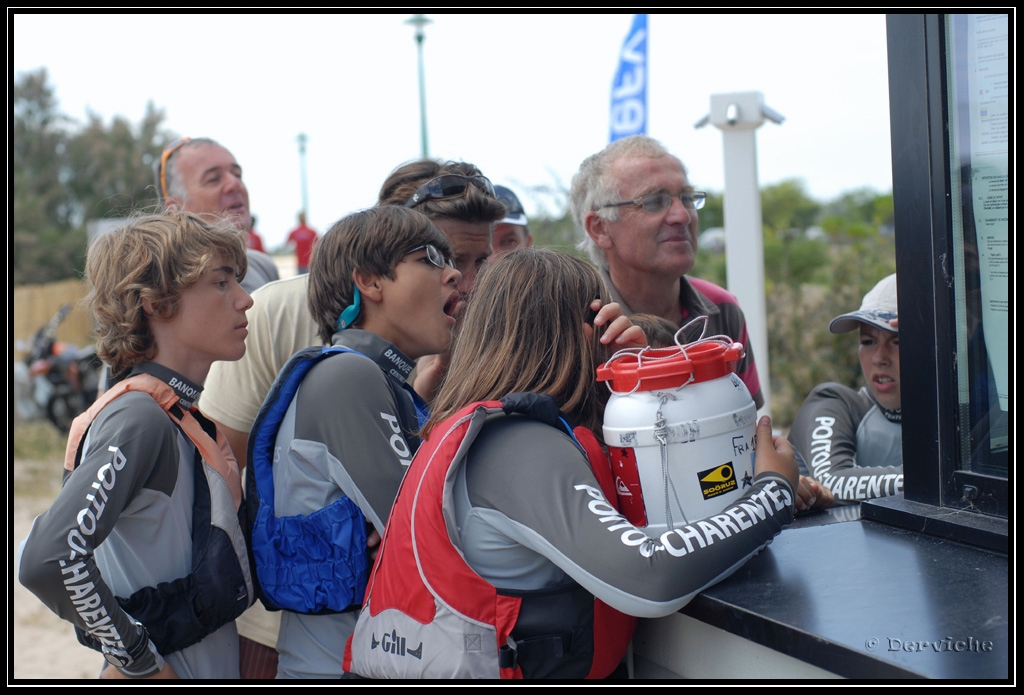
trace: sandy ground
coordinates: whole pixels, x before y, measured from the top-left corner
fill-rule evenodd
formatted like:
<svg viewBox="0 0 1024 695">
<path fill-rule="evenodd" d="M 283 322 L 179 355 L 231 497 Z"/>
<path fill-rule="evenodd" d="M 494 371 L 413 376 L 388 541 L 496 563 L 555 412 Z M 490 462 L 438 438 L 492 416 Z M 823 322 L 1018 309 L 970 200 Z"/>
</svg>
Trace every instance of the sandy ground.
<svg viewBox="0 0 1024 695">
<path fill-rule="evenodd" d="M 9 537 L 9 605 L 8 622 L 13 649 L 9 651 L 8 682 L 16 681 L 20 683 L 40 679 L 96 679 L 104 661 L 99 654 L 79 644 L 69 623 L 60 619 L 17 581 L 17 547 L 27 534 L 35 516 L 45 510 L 55 497 L 59 488 L 61 466 L 59 462 L 45 463 L 14 460 L 13 466 L 13 508 L 10 514 Z"/>
</svg>

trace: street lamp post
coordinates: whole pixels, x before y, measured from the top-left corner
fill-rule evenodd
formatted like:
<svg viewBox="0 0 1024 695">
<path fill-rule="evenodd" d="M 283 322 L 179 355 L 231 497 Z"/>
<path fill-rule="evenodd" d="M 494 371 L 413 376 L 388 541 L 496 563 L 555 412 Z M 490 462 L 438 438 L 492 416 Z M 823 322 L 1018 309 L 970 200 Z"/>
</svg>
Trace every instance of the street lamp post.
<svg viewBox="0 0 1024 695">
<path fill-rule="evenodd" d="M 423 46 L 424 36 L 423 27 L 432 21 L 425 16 L 417 13 L 404 22 L 415 27 L 415 40 L 417 45 L 420 112 L 421 142 L 421 155 L 424 159 L 429 157 L 427 134 L 425 98 L 425 85 L 423 55 Z"/>
<path fill-rule="evenodd" d="M 302 213 L 308 217 L 308 196 L 306 172 L 306 161 L 305 157 L 306 151 L 307 137 L 305 133 L 300 133 L 297 138 L 299 148 L 301 193 L 302 199 Z"/>
</svg>

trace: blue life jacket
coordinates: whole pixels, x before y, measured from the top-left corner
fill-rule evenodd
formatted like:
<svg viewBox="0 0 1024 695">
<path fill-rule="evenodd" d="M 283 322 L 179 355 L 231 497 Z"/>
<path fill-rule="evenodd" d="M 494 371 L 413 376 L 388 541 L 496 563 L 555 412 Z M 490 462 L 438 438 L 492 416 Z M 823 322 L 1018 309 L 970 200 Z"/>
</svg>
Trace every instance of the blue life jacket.
<svg viewBox="0 0 1024 695">
<path fill-rule="evenodd" d="M 247 456 L 246 497 L 249 525 L 246 529 L 257 595 L 268 610 L 287 610 L 304 614 L 327 614 L 358 609 L 362 603 L 370 566 L 366 549 L 367 523 L 358 506 L 345 495 L 312 515 L 275 516 L 273 465 L 280 460 L 287 443 L 278 444 L 278 432 L 300 384 L 311 368 L 324 359 L 345 351 L 366 357 L 360 352 L 341 346 L 306 348 L 293 355 L 278 375 L 255 420 L 249 440 Z M 418 414 L 422 420 L 426 414 L 424 401 L 415 396 Z"/>
</svg>

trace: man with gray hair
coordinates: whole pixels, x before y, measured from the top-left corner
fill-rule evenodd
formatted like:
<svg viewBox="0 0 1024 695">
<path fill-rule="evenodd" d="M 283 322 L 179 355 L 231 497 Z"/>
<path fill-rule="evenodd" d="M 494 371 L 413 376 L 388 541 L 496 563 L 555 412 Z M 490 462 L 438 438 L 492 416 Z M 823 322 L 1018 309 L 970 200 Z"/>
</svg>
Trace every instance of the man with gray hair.
<svg viewBox="0 0 1024 695">
<path fill-rule="evenodd" d="M 252 228 L 253 220 L 250 213 L 248 191 L 242 179 L 242 169 L 230 152 L 213 139 L 183 137 L 167 146 L 156 166 L 156 180 L 161 202 L 165 208 L 175 207 L 195 213 L 220 215 L 230 219 L 239 230 L 246 233 Z M 247 273 L 241 284 L 250 293 L 258 287 L 279 277 L 276 265 L 267 254 L 250 248 L 247 252 L 249 266 Z"/>
<path fill-rule="evenodd" d="M 698 316 L 708 316 L 706 335 L 725 335 L 745 346 L 745 356 L 737 366 L 737 373 L 748 388 L 758 409 L 764 404 L 745 321 L 735 296 L 713 283 L 685 276 L 693 267 L 697 252 L 698 210 L 704 206 L 706 194 L 693 189 L 682 162 L 655 139 L 640 134 L 615 141 L 602 150 L 584 160 L 572 181 L 570 199 L 572 217 L 583 238 L 578 247 L 586 251 L 601 273 L 613 301 L 620 303 L 624 314 L 645 313 L 663 317 L 679 327 Z M 693 340 L 697 335 L 688 335 L 680 339 Z"/>
</svg>

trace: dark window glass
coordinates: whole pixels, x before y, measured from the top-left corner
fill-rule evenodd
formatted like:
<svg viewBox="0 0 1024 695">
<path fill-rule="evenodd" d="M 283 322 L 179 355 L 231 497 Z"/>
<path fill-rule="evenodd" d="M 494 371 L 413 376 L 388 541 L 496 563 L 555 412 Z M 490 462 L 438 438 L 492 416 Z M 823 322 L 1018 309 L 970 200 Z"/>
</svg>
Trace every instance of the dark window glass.
<svg viewBox="0 0 1024 695">
<path fill-rule="evenodd" d="M 1009 395 L 1009 306 L 1008 302 L 1010 186 L 1009 177 L 1009 67 L 1008 14 L 968 14 L 945 16 L 950 173 L 951 227 L 953 246 L 953 285 L 955 296 L 955 346 L 958 366 L 956 389 L 959 421 L 959 461 L 961 470 L 1006 477 L 1008 466 L 1010 400 Z"/>
</svg>

